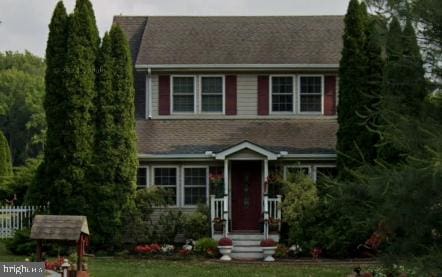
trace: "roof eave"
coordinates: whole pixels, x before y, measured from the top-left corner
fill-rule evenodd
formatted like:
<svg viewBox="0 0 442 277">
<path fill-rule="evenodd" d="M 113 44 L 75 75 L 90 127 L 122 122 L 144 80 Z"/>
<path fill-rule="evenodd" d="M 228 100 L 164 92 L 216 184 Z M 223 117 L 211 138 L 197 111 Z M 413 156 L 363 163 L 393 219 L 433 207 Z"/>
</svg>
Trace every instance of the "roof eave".
<svg viewBox="0 0 442 277">
<path fill-rule="evenodd" d="M 335 71 L 339 69 L 339 64 L 136 64 L 135 66 L 136 70 L 141 71 L 145 71 L 149 69 L 157 71 L 196 71 L 200 70 L 209 71 L 218 70 L 241 71 L 267 71 L 290 70 L 326 70 Z"/>
</svg>

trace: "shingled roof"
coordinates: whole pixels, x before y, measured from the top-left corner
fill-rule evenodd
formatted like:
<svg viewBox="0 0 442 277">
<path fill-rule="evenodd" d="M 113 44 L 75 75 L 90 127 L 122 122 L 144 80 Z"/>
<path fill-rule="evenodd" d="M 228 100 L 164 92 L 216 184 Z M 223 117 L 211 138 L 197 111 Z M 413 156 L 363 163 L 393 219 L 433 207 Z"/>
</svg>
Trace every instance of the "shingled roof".
<svg viewBox="0 0 442 277">
<path fill-rule="evenodd" d="M 306 64 L 335 65 L 339 63 L 342 45 L 343 23 L 343 16 L 204 16 L 200 17 L 192 16 L 152 16 L 146 17 L 116 16 L 113 21 L 120 25 L 129 37 L 136 65 L 196 64 Z"/>
<path fill-rule="evenodd" d="M 84 216 L 51 215 L 50 215 L 37 215 L 34 217 L 30 238 L 32 239 L 59 240 L 78 241 L 81 233 L 89 235 L 89 231 L 88 227 L 87 218 Z"/>
<path fill-rule="evenodd" d="M 330 154 L 335 153 L 337 123 L 335 119 L 301 119 L 297 120 L 289 119 L 256 119 L 208 120 L 190 120 L 186 119 L 162 120 L 137 120 L 138 150 L 139 154 L 204 154 L 207 150 L 216 153 L 244 141 L 249 141 L 276 153 L 280 151 L 287 151 L 291 154 Z"/>
</svg>

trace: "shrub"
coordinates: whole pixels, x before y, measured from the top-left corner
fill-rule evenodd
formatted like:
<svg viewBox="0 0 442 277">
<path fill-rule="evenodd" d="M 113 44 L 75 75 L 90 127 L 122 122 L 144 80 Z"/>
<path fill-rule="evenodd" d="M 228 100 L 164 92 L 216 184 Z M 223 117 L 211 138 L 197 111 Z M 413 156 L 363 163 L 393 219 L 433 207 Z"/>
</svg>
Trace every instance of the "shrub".
<svg viewBox="0 0 442 277">
<path fill-rule="evenodd" d="M 162 189 L 155 186 L 153 186 L 146 189 L 138 190 L 135 197 L 134 206 L 125 210 L 124 223 L 124 239 L 126 243 L 133 244 L 149 243 L 157 241 L 158 226 L 152 223 L 151 218 L 155 208 L 166 206 L 165 193 Z"/>
<path fill-rule="evenodd" d="M 261 247 L 272 247 L 276 246 L 276 242 L 272 239 L 264 239 L 266 240 L 262 240 L 260 244 Z"/>
<path fill-rule="evenodd" d="M 26 228 L 28 229 L 17 230 L 14 235 L 12 239 L 7 241 L 6 244 L 7 249 L 12 253 L 16 255 L 31 255 L 34 251 L 35 253 L 36 246 L 36 242 L 30 239 L 30 229 Z"/>
<path fill-rule="evenodd" d="M 218 245 L 217 241 L 211 238 L 205 237 L 207 238 L 202 238 L 196 241 L 194 249 L 195 253 L 203 255 L 210 257 L 214 257 L 217 253 L 217 245 Z"/>
<path fill-rule="evenodd" d="M 184 229 L 184 234 L 187 239 L 194 239 L 196 240 L 210 235 L 210 223 L 207 206 L 199 205 L 197 211 L 185 216 L 183 231 Z"/>
<path fill-rule="evenodd" d="M 158 228 L 158 238 L 161 243 L 165 243 L 172 244 L 175 242 L 175 238 L 177 234 L 179 234 L 183 232 L 184 223 L 183 214 L 181 211 L 173 210 L 169 210 L 160 216 L 158 223 L 154 228 Z"/>
<path fill-rule="evenodd" d="M 275 252 L 275 257 L 287 257 L 288 255 L 289 249 L 283 244 L 278 244 Z"/>
<path fill-rule="evenodd" d="M 233 245 L 233 241 L 229 238 L 228 237 L 225 237 L 221 238 L 218 242 L 218 246 L 231 246 Z"/>
</svg>

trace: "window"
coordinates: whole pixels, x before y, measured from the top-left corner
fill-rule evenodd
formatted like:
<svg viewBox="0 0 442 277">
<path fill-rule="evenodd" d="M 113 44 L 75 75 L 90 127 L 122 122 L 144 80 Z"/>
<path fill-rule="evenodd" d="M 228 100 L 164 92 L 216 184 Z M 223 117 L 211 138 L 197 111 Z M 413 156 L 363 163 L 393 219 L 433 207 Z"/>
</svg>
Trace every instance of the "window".
<svg viewBox="0 0 442 277">
<path fill-rule="evenodd" d="M 207 168 L 203 167 L 188 167 L 184 169 L 184 205 L 196 205 L 200 203 L 206 203 L 207 199 Z"/>
<path fill-rule="evenodd" d="M 173 112 L 194 112 L 195 98 L 195 81 L 193 76 L 179 76 L 181 77 L 174 76 L 172 79 L 173 86 L 172 84 L 173 104 Z"/>
<path fill-rule="evenodd" d="M 271 79 L 271 100 L 272 112 L 293 112 L 293 97 L 294 93 L 293 78 L 292 76 L 273 76 Z"/>
<path fill-rule="evenodd" d="M 202 76 L 201 79 L 201 112 L 223 112 L 223 96 L 224 86 L 223 77 L 219 76 Z"/>
<path fill-rule="evenodd" d="M 173 167 L 163 167 L 161 168 L 155 168 L 154 171 L 154 184 L 165 190 L 167 193 L 167 203 L 170 205 L 177 205 L 177 168 Z"/>
<path fill-rule="evenodd" d="M 300 85 L 300 102 L 299 100 L 300 106 L 300 112 L 307 112 L 322 113 L 322 102 L 323 80 L 322 76 L 301 76 L 299 81 Z"/>
<path fill-rule="evenodd" d="M 285 179 L 288 179 L 291 175 L 296 174 L 302 173 L 311 177 L 311 167 L 309 166 L 304 166 L 300 165 L 298 166 L 286 166 L 285 169 L 284 175 Z"/>
<path fill-rule="evenodd" d="M 148 168 L 146 167 L 139 167 L 137 173 L 137 188 L 146 188 L 148 183 L 147 184 L 148 176 Z"/>
<path fill-rule="evenodd" d="M 321 166 L 316 166 L 316 174 L 315 181 L 318 183 L 322 181 L 327 178 L 332 178 L 337 176 L 337 171 L 336 167 L 331 165 L 330 166 L 326 166 L 325 165 Z"/>
</svg>

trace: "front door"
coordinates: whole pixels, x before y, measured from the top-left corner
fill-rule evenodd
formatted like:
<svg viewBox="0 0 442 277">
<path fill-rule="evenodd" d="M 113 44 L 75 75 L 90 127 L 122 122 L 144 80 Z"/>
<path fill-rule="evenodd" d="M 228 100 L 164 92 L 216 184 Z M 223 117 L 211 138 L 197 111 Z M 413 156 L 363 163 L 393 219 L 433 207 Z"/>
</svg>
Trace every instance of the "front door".
<svg viewBox="0 0 442 277">
<path fill-rule="evenodd" d="M 232 161 L 231 170 L 232 209 L 232 230 L 259 230 L 259 224 L 261 213 L 261 161 Z"/>
</svg>

